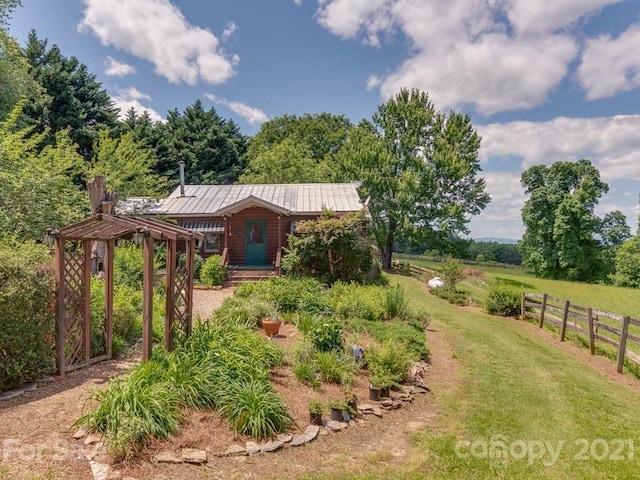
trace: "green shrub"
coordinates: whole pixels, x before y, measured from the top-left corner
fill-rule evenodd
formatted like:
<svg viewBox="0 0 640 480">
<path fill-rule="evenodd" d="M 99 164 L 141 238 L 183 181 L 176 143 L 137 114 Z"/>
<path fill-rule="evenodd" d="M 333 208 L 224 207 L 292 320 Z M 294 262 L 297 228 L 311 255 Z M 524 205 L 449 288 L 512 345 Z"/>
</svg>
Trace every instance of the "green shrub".
<svg viewBox="0 0 640 480">
<path fill-rule="evenodd" d="M 362 286 L 352 283 L 348 283 L 337 282 L 332 286 L 331 295 L 332 308 L 336 315 L 343 319 L 350 318 L 361 318 L 370 321 L 382 321 L 385 317 L 384 294 L 381 287 L 369 286 Z"/>
<path fill-rule="evenodd" d="M 227 269 L 226 265 L 221 265 L 221 255 L 212 255 L 206 259 L 200 270 L 200 279 L 203 284 L 213 286 L 222 285 L 227 275 Z"/>
<path fill-rule="evenodd" d="M 114 258 L 114 284 L 119 285 L 124 284 L 138 289 L 142 289 L 143 279 L 143 257 L 140 248 L 127 241 L 125 244 L 115 249 Z"/>
<path fill-rule="evenodd" d="M 337 351 L 342 350 L 343 344 L 342 326 L 337 322 L 335 320 L 329 319 L 316 318 L 311 327 L 306 334 L 306 338 L 308 338 L 318 351 L 322 352 Z"/>
<path fill-rule="evenodd" d="M 0 246 L 0 391 L 4 391 L 51 373 L 54 368 L 54 314 L 51 308 L 55 294 L 54 275 L 50 256 L 45 248 L 32 244 L 21 244 L 18 250 Z"/>
<path fill-rule="evenodd" d="M 368 369 L 370 373 L 370 382 L 374 388 L 382 388 L 394 386 L 399 386 L 406 380 L 407 372 L 412 360 L 406 349 L 402 348 L 396 343 L 388 342 L 379 347 L 370 347 L 366 353 L 366 360 Z"/>
<path fill-rule="evenodd" d="M 489 285 L 484 302 L 484 307 L 487 313 L 502 316 L 516 316 L 520 314 L 521 308 L 522 289 L 512 285 L 508 285 L 498 282 L 496 282 Z"/>
<path fill-rule="evenodd" d="M 394 288 L 385 288 L 384 303 L 385 319 L 402 318 L 406 318 L 409 312 L 408 302 L 404 298 L 404 290 L 397 284 Z"/>
<path fill-rule="evenodd" d="M 462 282 L 465 278 L 461 261 L 456 259 L 455 259 L 450 255 L 441 263 L 441 274 L 444 284 L 444 288 L 455 291 L 458 283 Z"/>
<path fill-rule="evenodd" d="M 224 406 L 220 409 L 221 413 L 227 417 L 235 434 L 246 434 L 259 439 L 272 438 L 276 433 L 284 431 L 293 421 L 282 398 L 274 391 L 270 383 L 251 380 L 241 380 L 230 383 L 222 398 Z"/>
<path fill-rule="evenodd" d="M 215 312 L 214 317 L 217 322 L 242 326 L 249 328 L 254 328 L 260 325 L 262 318 L 269 318 L 277 309 L 275 303 L 267 301 L 257 297 L 251 299 L 236 296 L 226 298 L 219 309 Z"/>
<path fill-rule="evenodd" d="M 444 287 L 432 288 L 430 292 L 438 297 L 446 300 L 450 303 L 455 305 L 464 306 L 469 304 L 470 298 L 470 292 L 463 290 L 453 290 L 448 288 L 445 285 Z"/>
<path fill-rule="evenodd" d="M 360 319 L 347 319 L 347 328 L 360 333 L 366 333 L 373 337 L 380 344 L 393 343 L 406 350 L 413 360 L 427 359 L 429 352 L 425 342 L 425 336 L 423 324 L 412 320 L 408 321 L 396 320 L 385 322 L 370 322 Z"/>
<path fill-rule="evenodd" d="M 323 315 L 330 315 L 331 313 L 328 291 L 321 283 L 314 279 L 270 278 L 270 279 L 258 282 L 249 282 L 238 286 L 233 295 L 244 298 L 258 298 L 275 303 L 280 311 L 284 313 L 301 312 Z"/>
<path fill-rule="evenodd" d="M 314 358 L 314 365 L 321 380 L 330 383 L 335 383 L 343 385 L 351 385 L 353 382 L 353 377 L 357 371 L 357 365 L 351 356 L 347 356 L 341 352 L 330 351 L 328 352 L 317 352 Z"/>
<path fill-rule="evenodd" d="M 199 281 L 201 280 L 201 270 L 204 263 L 203 257 L 196 253 L 194 255 L 194 259 L 193 272 L 194 280 Z M 180 267 L 186 267 L 186 254 L 184 253 L 179 256 L 178 263 Z"/>
</svg>

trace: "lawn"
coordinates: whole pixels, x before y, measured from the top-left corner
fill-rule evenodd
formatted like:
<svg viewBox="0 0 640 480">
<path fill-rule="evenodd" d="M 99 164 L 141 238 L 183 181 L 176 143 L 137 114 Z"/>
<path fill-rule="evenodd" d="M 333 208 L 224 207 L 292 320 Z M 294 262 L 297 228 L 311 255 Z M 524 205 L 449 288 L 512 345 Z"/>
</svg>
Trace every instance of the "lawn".
<svg viewBox="0 0 640 480">
<path fill-rule="evenodd" d="M 640 294 L 638 289 L 615 287 L 616 286 L 536 278 L 533 274 L 524 270 L 486 266 L 474 265 L 472 267 L 483 271 L 488 280 L 498 280 L 521 287 L 528 292 L 546 293 L 562 299 L 570 300 L 574 304 L 587 307 L 589 306 L 604 311 L 629 316 L 640 319 Z M 408 262 L 421 266 L 432 269 L 437 271 L 442 265 L 438 262 L 434 262 L 411 258 Z"/>
<path fill-rule="evenodd" d="M 474 309 L 456 307 L 424 292 L 424 285 L 410 278 L 392 275 L 393 282 L 401 284 L 414 307 L 425 306 L 434 315 L 430 329 L 444 332 L 461 370 L 458 387 L 451 391 L 434 391 L 434 398 L 439 414 L 436 425 L 415 436 L 412 455 L 401 471 L 373 470 L 363 474 L 373 478 L 419 478 L 448 479 L 473 478 L 564 479 L 568 478 L 611 479 L 637 478 L 639 463 L 634 454 L 634 447 L 640 445 L 640 421 L 636 406 L 640 400 L 639 389 L 612 382 L 578 358 L 534 334 L 527 325 L 517 320 L 486 315 Z M 506 456 L 498 459 L 489 448 L 492 440 L 506 446 Z M 433 375 L 441 379 L 454 373 L 434 370 Z"/>
</svg>

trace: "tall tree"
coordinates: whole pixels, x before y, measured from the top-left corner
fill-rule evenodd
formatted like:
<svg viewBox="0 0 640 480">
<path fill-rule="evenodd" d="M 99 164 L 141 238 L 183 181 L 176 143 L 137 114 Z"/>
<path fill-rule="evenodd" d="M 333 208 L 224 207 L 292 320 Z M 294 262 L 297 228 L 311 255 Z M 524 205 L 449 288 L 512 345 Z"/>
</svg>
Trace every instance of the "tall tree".
<svg viewBox="0 0 640 480">
<path fill-rule="evenodd" d="M 361 192 L 363 198 L 369 198 L 369 209 L 372 219 L 372 231 L 383 256 L 383 265 L 390 268 L 394 243 L 399 238 L 419 238 L 434 244 L 459 233 L 468 233 L 467 225 L 471 215 L 478 214 L 490 201 L 483 179 L 478 177 L 480 166 L 478 158 L 480 139 L 468 115 L 452 112 L 448 115 L 438 112 L 425 92 L 402 89 L 398 95 L 378 107 L 370 122 L 364 121 L 351 132 L 340 153 L 341 170 L 347 179 L 362 181 Z"/>
<path fill-rule="evenodd" d="M 81 219 L 85 213 L 85 205 L 88 205 L 79 189 L 69 182 L 69 176 L 77 174 L 81 161 L 74 145 L 66 132 L 60 132 L 54 136 L 54 143 L 42 148 L 42 143 L 49 132 L 34 133 L 34 127 L 18 128 L 21 104 L 19 104 L 0 127 L 0 236 L 12 236 L 20 240 L 33 239 L 41 239 L 46 227 L 58 227 Z"/>
<path fill-rule="evenodd" d="M 108 131 L 104 130 L 99 133 L 99 137 L 94 148 L 95 154 L 85 173 L 87 179 L 97 175 L 105 176 L 109 190 L 116 191 L 120 200 L 133 196 L 147 196 L 158 197 L 166 191 L 166 179 L 152 172 L 152 151 L 135 141 L 133 132 L 127 132 L 116 138 L 111 137 Z"/>
<path fill-rule="evenodd" d="M 284 115 L 263 123 L 259 132 L 250 139 L 248 151 L 248 166 L 242 179 L 243 183 L 267 183 L 271 182 L 286 183 L 301 182 L 305 183 L 316 182 L 320 183 L 337 180 L 336 158 L 353 126 L 345 116 L 325 113 L 318 114 Z M 303 171 L 303 177 L 290 176 L 294 170 Z M 282 164 L 285 169 L 284 173 L 277 167 Z M 290 160 L 281 156 L 292 154 Z M 271 163 L 271 159 L 276 160 L 275 164 Z M 274 177 L 278 180 L 268 180 Z"/>
<path fill-rule="evenodd" d="M 640 288 L 640 235 L 636 235 L 628 240 L 617 249 L 615 260 L 615 273 L 611 275 L 611 279 L 615 285 L 620 286 Z"/>
<path fill-rule="evenodd" d="M 77 145 L 82 156 L 89 162 L 93 154 L 92 146 L 100 130 L 116 127 L 118 111 L 102 84 L 96 80 L 96 76 L 88 71 L 87 65 L 80 63 L 76 57 L 65 58 L 57 46 L 47 49 L 47 40 L 40 40 L 33 29 L 29 35 L 25 53 L 33 77 L 42 87 L 47 95 L 43 98 L 33 99 L 25 108 L 25 112 L 41 130 L 48 128 L 52 134 L 68 128 L 70 136 Z"/>
<path fill-rule="evenodd" d="M 197 100 L 193 105 L 187 107 L 182 114 L 176 109 L 168 112 L 166 123 L 157 125 L 155 132 L 155 148 L 158 161 L 155 168 L 157 174 L 168 177 L 171 188 L 178 184 L 178 161 L 184 161 L 187 181 L 192 184 L 231 183 L 237 180 L 240 173 L 244 171 L 247 145 L 247 139 L 240 132 L 238 125 L 231 120 L 222 119 L 213 108 L 205 110 L 201 101 Z"/>
<path fill-rule="evenodd" d="M 600 244 L 596 237 L 599 232 L 601 223 L 594 213 L 594 209 L 600 197 L 608 191 L 608 185 L 601 181 L 599 172 L 586 158 L 575 162 L 556 162 L 550 167 L 540 165 L 532 167 L 522 173 L 521 182 L 529 198 L 522 209 L 522 217 L 526 230 L 519 247 L 523 260 L 523 264 L 533 269 L 536 275 L 544 277 L 588 281 L 601 277 L 603 273 Z"/>
</svg>

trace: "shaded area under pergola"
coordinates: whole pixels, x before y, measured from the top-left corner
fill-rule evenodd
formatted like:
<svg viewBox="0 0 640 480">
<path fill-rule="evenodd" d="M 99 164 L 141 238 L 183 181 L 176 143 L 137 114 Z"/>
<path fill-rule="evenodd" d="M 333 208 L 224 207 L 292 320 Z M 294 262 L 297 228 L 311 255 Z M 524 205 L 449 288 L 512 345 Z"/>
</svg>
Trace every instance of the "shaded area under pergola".
<svg viewBox="0 0 640 480">
<path fill-rule="evenodd" d="M 143 362 L 151 356 L 152 342 L 154 264 L 154 242 L 166 243 L 165 312 L 164 345 L 168 351 L 173 350 L 174 336 L 179 329 L 186 336 L 192 332 L 193 269 L 196 240 L 204 240 L 203 234 L 191 231 L 163 221 L 140 217 L 126 217 L 104 213 L 99 213 L 80 222 L 55 230 L 49 230 L 47 235 L 55 239 L 55 266 L 57 289 L 56 314 L 56 357 L 58 374 L 63 375 L 69 371 L 101 361 L 112 358 L 114 255 L 116 239 L 133 239 L 142 245 L 143 265 Z M 105 295 L 104 328 L 105 350 L 92 356 L 91 345 L 91 264 L 92 246 L 93 242 L 104 242 L 104 263 Z M 177 244 L 180 240 L 186 244 L 186 261 L 184 267 L 179 267 L 177 259 Z"/>
</svg>

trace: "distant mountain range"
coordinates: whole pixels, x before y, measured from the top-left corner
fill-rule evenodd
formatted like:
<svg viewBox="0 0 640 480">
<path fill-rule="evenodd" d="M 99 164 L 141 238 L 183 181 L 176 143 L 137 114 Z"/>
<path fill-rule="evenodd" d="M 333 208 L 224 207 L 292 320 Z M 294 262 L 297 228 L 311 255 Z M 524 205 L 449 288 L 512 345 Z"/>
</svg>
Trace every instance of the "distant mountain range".
<svg viewBox="0 0 640 480">
<path fill-rule="evenodd" d="M 518 240 L 514 239 L 503 238 L 495 237 L 481 237 L 479 238 L 474 238 L 474 241 L 479 242 L 493 242 L 505 244 L 517 244 Z"/>
</svg>

